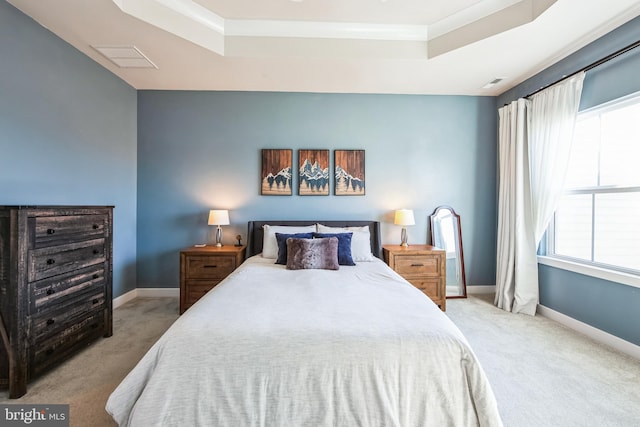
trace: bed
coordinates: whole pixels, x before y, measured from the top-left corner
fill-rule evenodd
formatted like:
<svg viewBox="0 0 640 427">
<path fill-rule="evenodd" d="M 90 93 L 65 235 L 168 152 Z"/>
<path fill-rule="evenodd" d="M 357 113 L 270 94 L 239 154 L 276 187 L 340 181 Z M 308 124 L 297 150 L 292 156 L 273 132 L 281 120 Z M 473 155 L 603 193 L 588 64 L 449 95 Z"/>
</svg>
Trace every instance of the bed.
<svg viewBox="0 0 640 427">
<path fill-rule="evenodd" d="M 502 425 L 493 393 L 484 373 L 467 341 L 459 330 L 431 300 L 388 267 L 381 259 L 379 223 L 372 221 L 262 221 L 248 223 L 248 260 L 183 314 L 152 347 L 109 397 L 106 409 L 120 426 L 496 426 Z M 333 251 L 337 241 L 350 234 L 355 265 L 340 265 L 338 270 L 315 268 L 291 270 L 288 264 L 276 264 L 273 255 L 273 235 L 276 228 L 282 234 L 299 234 L 296 230 L 312 226 L 318 229 L 317 223 L 324 224 L 323 234 L 340 234 L 321 239 L 287 238 L 288 262 L 294 258 L 295 242 L 306 245 L 319 243 Z M 369 240 L 369 253 L 363 252 L 361 244 Z"/>
</svg>

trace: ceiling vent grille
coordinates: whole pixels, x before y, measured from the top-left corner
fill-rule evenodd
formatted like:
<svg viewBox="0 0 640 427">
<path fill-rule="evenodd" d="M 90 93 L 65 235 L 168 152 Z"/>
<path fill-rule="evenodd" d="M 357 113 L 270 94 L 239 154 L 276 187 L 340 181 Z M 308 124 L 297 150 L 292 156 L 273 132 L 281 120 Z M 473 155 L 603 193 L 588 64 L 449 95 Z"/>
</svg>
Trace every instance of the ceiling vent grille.
<svg viewBox="0 0 640 427">
<path fill-rule="evenodd" d="M 116 65 L 121 68 L 153 68 L 157 69 L 158 67 L 151 61 L 135 46 L 91 46 L 94 49 Z"/>
<path fill-rule="evenodd" d="M 496 78 L 486 84 L 481 88 L 486 89 L 487 89 L 492 87 L 496 85 L 501 82 L 505 78 Z"/>
</svg>

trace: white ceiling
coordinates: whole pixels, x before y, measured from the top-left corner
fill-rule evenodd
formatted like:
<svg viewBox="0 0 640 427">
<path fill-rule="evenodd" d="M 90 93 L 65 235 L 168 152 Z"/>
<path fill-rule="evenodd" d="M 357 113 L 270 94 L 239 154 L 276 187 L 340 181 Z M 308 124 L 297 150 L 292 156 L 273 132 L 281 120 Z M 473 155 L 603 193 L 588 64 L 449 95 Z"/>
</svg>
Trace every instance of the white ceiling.
<svg viewBox="0 0 640 427">
<path fill-rule="evenodd" d="M 303 92 L 498 95 L 629 20 L 640 15 L 640 0 L 232 0 L 6 0 L 20 10 L 137 89 L 274 91 Z M 158 68 L 120 68 L 97 51 L 94 47 L 115 47 L 134 46 Z M 491 88 L 482 87 L 496 78 L 505 79 Z"/>
</svg>

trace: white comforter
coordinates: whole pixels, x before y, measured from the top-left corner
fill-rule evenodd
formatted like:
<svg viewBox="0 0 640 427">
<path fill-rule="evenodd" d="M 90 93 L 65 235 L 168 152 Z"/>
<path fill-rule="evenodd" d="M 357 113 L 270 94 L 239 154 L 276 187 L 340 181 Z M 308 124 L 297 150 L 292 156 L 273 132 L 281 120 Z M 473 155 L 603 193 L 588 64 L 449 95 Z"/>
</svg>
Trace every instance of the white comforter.
<svg viewBox="0 0 640 427">
<path fill-rule="evenodd" d="M 350 426 L 501 426 L 495 398 L 484 373 L 461 332 L 427 297 L 378 260 L 351 267 L 342 265 L 339 271 L 313 270 L 291 271 L 258 256 L 251 258 L 180 317 L 149 351 L 110 396 L 106 409 L 121 426 Z"/>
</svg>

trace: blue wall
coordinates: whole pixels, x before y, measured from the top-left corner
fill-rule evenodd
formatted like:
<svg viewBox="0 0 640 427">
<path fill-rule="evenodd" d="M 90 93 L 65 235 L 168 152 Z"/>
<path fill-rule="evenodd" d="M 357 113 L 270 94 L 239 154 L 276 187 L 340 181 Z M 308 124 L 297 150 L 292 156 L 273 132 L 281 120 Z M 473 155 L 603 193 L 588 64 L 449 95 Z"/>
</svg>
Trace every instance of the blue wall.
<svg viewBox="0 0 640 427">
<path fill-rule="evenodd" d="M 591 277 L 548 266 L 539 265 L 540 303 L 545 306 L 631 342 L 640 346 L 640 289 L 630 286 Z M 499 97 L 497 105 L 502 105 L 556 80 L 566 74 L 570 74 L 587 65 L 638 40 L 640 33 L 640 18 L 636 18 L 608 34 L 567 58 Z M 585 78 L 581 102 L 581 110 L 633 93 L 640 91 L 640 48 L 636 48 L 626 54 L 589 71 Z"/>
<path fill-rule="evenodd" d="M 135 288 L 136 272 L 136 91 L 119 79 L 7 3 L 2 0 L 0 9 L 0 204 L 47 204 L 114 205 L 114 297 Z"/>
<path fill-rule="evenodd" d="M 232 226 L 224 227 L 225 244 L 233 244 L 233 236 L 239 233 L 246 239 L 246 225 L 249 220 L 280 219 L 373 219 L 382 221 L 383 243 L 399 243 L 400 228 L 391 223 L 392 210 L 403 207 L 415 209 L 417 225 L 408 228 L 410 242 L 427 243 L 427 219 L 437 205 L 450 204 L 461 215 L 468 285 L 486 285 L 495 283 L 496 171 L 496 98 L 485 97 L 226 92 L 138 91 L 138 287 L 177 287 L 179 280 L 179 249 L 207 240 L 207 215 L 210 208 L 229 208 Z M 259 196 L 261 148 L 294 148 L 294 167 L 297 167 L 297 148 L 330 149 L 332 167 L 334 149 L 366 149 L 366 193 L 364 197 L 344 196 L 288 196 Z"/>
<path fill-rule="evenodd" d="M 230 209 L 232 225 L 224 228 L 226 244 L 239 232 L 246 238 L 246 221 L 253 219 L 298 218 L 371 218 L 383 221 L 383 242 L 398 243 L 400 229 L 390 223 L 392 210 L 402 207 L 415 209 L 417 225 L 408 229 L 412 243 L 427 242 L 427 217 L 438 204 L 451 204 L 461 214 L 468 282 L 471 286 L 495 283 L 496 175 L 496 106 L 509 102 L 636 40 L 640 31 L 639 17 L 497 98 L 433 96 L 140 91 L 136 91 L 5 2 L 0 5 L 0 204 L 115 204 L 114 245 L 114 297 L 137 287 L 177 287 L 179 249 L 208 239 L 207 211 L 213 207 Z M 264 148 L 366 149 L 367 196 L 361 197 L 268 197 L 259 195 L 260 150 Z M 550 267 L 540 266 L 541 304 L 640 345 L 640 295 L 639 289 L 588 277 Z M 587 73 L 582 108 L 640 90 L 640 52 L 634 52 Z"/>
</svg>

